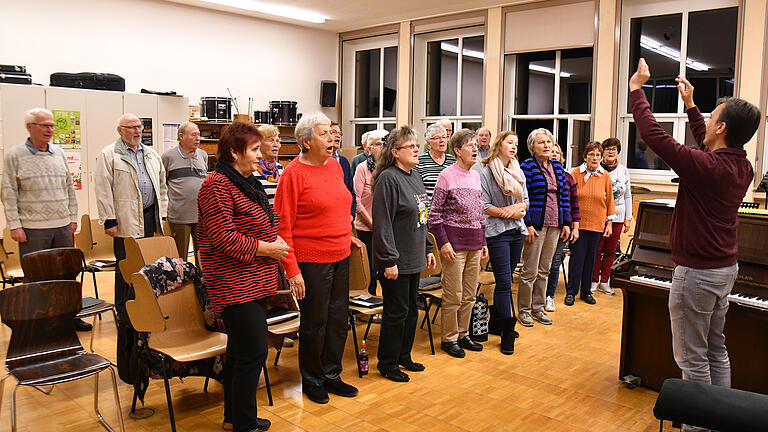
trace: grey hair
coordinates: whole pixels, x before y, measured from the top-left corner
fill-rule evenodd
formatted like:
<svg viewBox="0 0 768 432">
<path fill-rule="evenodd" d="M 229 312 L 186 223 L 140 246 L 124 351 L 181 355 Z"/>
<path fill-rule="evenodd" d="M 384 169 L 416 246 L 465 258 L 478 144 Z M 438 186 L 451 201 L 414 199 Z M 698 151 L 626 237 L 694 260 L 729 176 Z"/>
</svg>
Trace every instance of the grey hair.
<svg viewBox="0 0 768 432">
<path fill-rule="evenodd" d="M 311 140 L 312 134 L 316 125 L 331 125 L 330 119 L 324 114 L 320 112 L 314 112 L 316 113 L 304 114 L 301 118 L 295 128 L 294 134 L 297 142 L 303 151 L 304 147 L 302 142 Z"/>
<path fill-rule="evenodd" d="M 425 139 L 428 140 L 437 133 L 441 132 L 443 133 L 447 133 L 447 131 L 441 124 L 440 126 L 440 122 L 437 122 L 427 127 L 427 128 L 424 134 Z"/>
<path fill-rule="evenodd" d="M 382 129 L 377 129 L 372 131 L 368 132 L 368 141 L 369 143 L 381 138 L 382 138 L 389 134 L 388 130 Z"/>
<path fill-rule="evenodd" d="M 552 134 L 548 129 L 544 128 L 539 128 L 530 132 L 527 139 L 527 148 L 531 155 L 534 155 L 533 149 L 537 135 L 544 134 L 548 136 L 553 143 L 555 143 L 555 140 Z"/>
<path fill-rule="evenodd" d="M 51 111 L 47 109 L 37 107 L 39 108 L 33 108 L 26 111 L 24 115 L 25 125 L 31 124 L 35 122 L 35 119 L 38 114 L 47 114 L 53 117 L 53 115 Z"/>
<path fill-rule="evenodd" d="M 361 135 L 361 143 L 364 149 L 368 144 L 369 135 L 371 131 L 367 131 Z"/>
<path fill-rule="evenodd" d="M 191 122 L 186 122 L 179 126 L 178 133 L 179 136 L 183 136 L 187 133 L 188 129 L 192 127 L 197 125 Z"/>
<path fill-rule="evenodd" d="M 476 130 L 476 134 L 483 130 L 487 131 L 490 134 L 488 135 L 492 135 L 492 134 L 489 128 L 484 126 L 482 126 Z"/>
<path fill-rule="evenodd" d="M 450 124 L 453 128 L 453 123 L 450 119 L 446 118 L 442 118 L 438 120 L 437 123 L 438 124 L 442 125 L 442 124 L 446 123 Z"/>
</svg>

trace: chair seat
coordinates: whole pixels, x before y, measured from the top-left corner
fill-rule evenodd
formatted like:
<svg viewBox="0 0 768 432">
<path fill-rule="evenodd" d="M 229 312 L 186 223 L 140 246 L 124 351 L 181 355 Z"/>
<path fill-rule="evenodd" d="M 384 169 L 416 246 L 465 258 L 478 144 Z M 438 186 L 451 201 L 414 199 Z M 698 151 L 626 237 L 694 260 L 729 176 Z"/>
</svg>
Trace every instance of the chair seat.
<svg viewBox="0 0 768 432">
<path fill-rule="evenodd" d="M 487 285 L 494 284 L 495 282 L 494 274 L 491 272 L 484 271 L 480 271 L 478 277 L 478 283 L 482 285 Z"/>
<path fill-rule="evenodd" d="M 288 321 L 268 326 L 269 333 L 275 334 L 279 335 L 292 333 L 298 331 L 300 323 L 300 318 L 297 317 Z"/>
<path fill-rule="evenodd" d="M 98 373 L 110 366 L 110 362 L 106 359 L 96 354 L 82 352 L 77 354 L 42 363 L 14 368 L 10 372 L 19 382 L 22 385 L 35 385 L 39 386 L 52 385 L 82 378 Z"/>
<path fill-rule="evenodd" d="M 208 331 L 204 329 L 184 329 L 179 331 L 167 332 L 150 335 L 148 343 L 150 349 L 166 355 L 179 362 L 186 362 L 209 358 L 218 355 L 226 353 L 227 335 L 223 333 Z"/>
<path fill-rule="evenodd" d="M 441 287 L 441 277 L 437 276 L 429 276 L 431 277 L 420 278 L 419 283 L 419 291 L 424 291 L 435 290 Z"/>
<path fill-rule="evenodd" d="M 374 307 L 372 308 L 354 305 L 350 304 L 349 307 L 350 312 L 358 314 L 371 315 L 379 314 L 383 313 L 383 306 Z"/>
<path fill-rule="evenodd" d="M 114 304 L 107 302 L 101 303 L 88 308 L 81 309 L 76 316 L 76 318 L 83 318 L 103 313 L 110 311 L 114 308 Z"/>
</svg>

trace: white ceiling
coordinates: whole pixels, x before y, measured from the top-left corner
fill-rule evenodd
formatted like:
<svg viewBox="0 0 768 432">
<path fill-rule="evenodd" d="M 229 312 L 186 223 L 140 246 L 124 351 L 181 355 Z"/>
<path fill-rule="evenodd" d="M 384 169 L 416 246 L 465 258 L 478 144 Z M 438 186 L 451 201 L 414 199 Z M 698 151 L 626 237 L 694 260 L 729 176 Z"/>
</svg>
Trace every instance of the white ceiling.
<svg viewBox="0 0 768 432">
<path fill-rule="evenodd" d="M 315 24 L 266 14 L 207 3 L 199 0 L 162 0 L 210 9 L 217 10 L 282 22 L 290 23 L 335 32 L 342 32 L 391 23 L 487 8 L 497 6 L 535 2 L 539 0 L 514 0 L 510 1 L 490 0 L 369 0 L 259 0 L 268 3 L 273 2 L 282 6 L 290 6 L 318 13 L 328 17 L 324 24 Z"/>
</svg>

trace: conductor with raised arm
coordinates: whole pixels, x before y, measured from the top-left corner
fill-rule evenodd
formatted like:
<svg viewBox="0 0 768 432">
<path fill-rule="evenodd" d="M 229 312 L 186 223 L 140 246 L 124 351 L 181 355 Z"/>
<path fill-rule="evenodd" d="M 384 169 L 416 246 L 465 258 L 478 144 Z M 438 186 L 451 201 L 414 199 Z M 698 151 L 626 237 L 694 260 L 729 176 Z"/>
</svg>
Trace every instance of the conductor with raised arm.
<svg viewBox="0 0 768 432">
<path fill-rule="evenodd" d="M 755 175 L 743 147 L 758 129 L 761 113 L 754 105 L 742 99 L 728 97 L 720 99 L 706 122 L 693 101 L 693 85 L 681 75 L 677 77 L 678 89 L 686 107 L 691 131 L 699 148 L 692 148 L 679 144 L 661 128 L 654 118 L 642 87 L 650 78 L 649 66 L 640 58 L 637 70 L 629 81 L 631 108 L 636 125 L 644 142 L 679 175 L 680 181 L 671 227 L 670 242 L 673 260 L 676 265 L 669 295 L 669 306 L 674 357 L 683 374 L 683 379 L 730 387 L 731 379 L 730 364 L 723 331 L 728 304 L 727 298 L 738 274 L 737 253 L 738 207 Z"/>
</svg>

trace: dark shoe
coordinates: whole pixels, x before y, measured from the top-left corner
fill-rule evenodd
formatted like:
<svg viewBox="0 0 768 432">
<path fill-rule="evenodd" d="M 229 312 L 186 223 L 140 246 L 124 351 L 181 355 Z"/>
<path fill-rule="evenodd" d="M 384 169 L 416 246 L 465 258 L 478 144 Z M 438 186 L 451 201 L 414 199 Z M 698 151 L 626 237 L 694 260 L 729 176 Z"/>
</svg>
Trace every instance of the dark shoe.
<svg viewBox="0 0 768 432">
<path fill-rule="evenodd" d="M 580 299 L 586 303 L 592 305 L 596 304 L 596 300 L 594 298 L 591 294 L 588 294 L 580 296 Z"/>
<path fill-rule="evenodd" d="M 514 330 L 516 325 L 516 318 L 509 318 L 503 319 L 503 330 L 502 332 L 500 349 L 501 353 L 506 355 L 510 355 L 514 353 L 514 348 L 515 340 L 517 332 Z"/>
<path fill-rule="evenodd" d="M 302 388 L 303 393 L 311 400 L 316 403 L 321 404 L 325 404 L 329 402 L 328 392 L 323 386 L 303 385 Z"/>
<path fill-rule="evenodd" d="M 569 294 L 565 296 L 565 300 L 564 301 L 565 305 L 569 306 L 573 306 L 575 301 L 574 295 Z"/>
<path fill-rule="evenodd" d="M 533 319 L 530 313 L 526 311 L 520 311 L 517 318 L 521 325 L 528 327 L 533 327 L 534 324 Z"/>
<path fill-rule="evenodd" d="M 420 372 L 425 370 L 425 366 L 424 365 L 420 363 L 414 362 L 411 360 L 406 360 L 408 361 L 403 361 L 399 362 L 399 365 L 411 372 Z"/>
<path fill-rule="evenodd" d="M 84 321 L 82 319 L 76 318 L 74 321 L 74 323 L 76 331 L 90 331 L 92 330 L 92 326 L 91 324 Z"/>
<path fill-rule="evenodd" d="M 358 393 L 358 389 L 348 384 L 344 383 L 341 379 L 330 381 L 326 381 L 324 384 L 325 389 L 330 393 L 340 396 L 345 397 L 355 397 Z"/>
<path fill-rule="evenodd" d="M 441 349 L 450 355 L 457 358 L 464 358 L 465 354 L 464 350 L 459 346 L 457 342 L 441 342 Z"/>
<path fill-rule="evenodd" d="M 532 318 L 542 324 L 547 325 L 551 325 L 552 323 L 552 319 L 542 310 L 538 310 L 531 313 Z"/>
<path fill-rule="evenodd" d="M 405 373 L 396 368 L 388 371 L 379 371 L 382 376 L 386 378 L 395 382 L 409 382 L 409 376 Z"/>
<path fill-rule="evenodd" d="M 270 428 L 271 424 L 271 423 L 268 419 L 258 418 L 257 417 L 256 422 L 257 430 L 262 432 L 266 431 Z"/>
<path fill-rule="evenodd" d="M 458 345 L 462 348 L 468 350 L 477 352 L 482 351 L 483 347 L 482 345 L 474 341 L 468 335 L 458 340 Z"/>
</svg>

